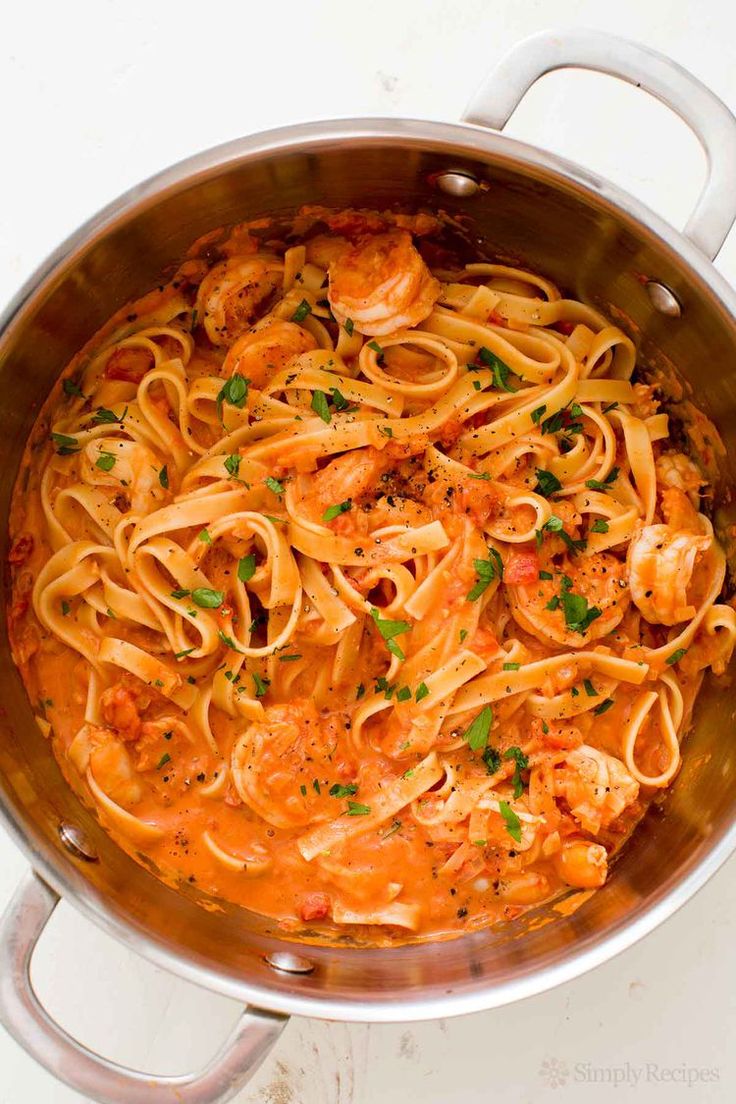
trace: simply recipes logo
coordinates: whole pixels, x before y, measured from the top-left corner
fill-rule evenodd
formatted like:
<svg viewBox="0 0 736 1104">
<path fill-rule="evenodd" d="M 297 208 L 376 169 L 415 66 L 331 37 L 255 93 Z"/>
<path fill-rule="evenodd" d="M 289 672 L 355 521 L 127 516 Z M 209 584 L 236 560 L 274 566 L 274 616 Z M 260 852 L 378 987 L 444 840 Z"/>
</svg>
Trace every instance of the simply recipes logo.
<svg viewBox="0 0 736 1104">
<path fill-rule="evenodd" d="M 627 1062 L 609 1066 L 600 1066 L 587 1061 L 578 1061 L 570 1063 L 563 1059 L 551 1056 L 544 1059 L 539 1068 L 539 1079 L 550 1088 L 555 1089 L 575 1084 L 636 1088 L 643 1085 L 681 1085 L 690 1088 L 700 1085 L 720 1082 L 720 1069 L 716 1067 L 695 1066 L 684 1063 L 672 1067 L 654 1061 L 637 1064 Z"/>
</svg>

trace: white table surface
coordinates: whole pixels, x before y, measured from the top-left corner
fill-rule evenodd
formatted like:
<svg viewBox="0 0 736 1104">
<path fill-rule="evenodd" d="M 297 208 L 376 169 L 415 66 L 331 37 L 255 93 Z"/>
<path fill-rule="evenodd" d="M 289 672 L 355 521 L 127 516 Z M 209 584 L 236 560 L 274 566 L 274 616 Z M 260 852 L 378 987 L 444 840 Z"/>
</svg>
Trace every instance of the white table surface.
<svg viewBox="0 0 736 1104">
<path fill-rule="evenodd" d="M 148 174 L 199 149 L 260 129 L 305 119 L 370 114 L 456 119 L 484 74 L 515 41 L 548 25 L 599 27 L 652 45 L 688 67 L 736 110 L 736 8 L 727 0 L 616 0 L 453 0 L 284 0 L 279 4 L 240 2 L 28 0 L 5 7 L 0 48 L 0 102 L 3 106 L 3 170 L 0 176 L 0 298 L 4 302 L 51 248 L 93 211 Z M 546 994 L 493 1012 L 438 1023 L 386 1026 L 345 1025 L 293 1019 L 260 1071 L 238 1098 L 241 1104 L 445 1104 L 542 1101 L 732 1101 L 736 1084 L 734 942 L 736 859 L 732 859 L 691 902 L 655 933 L 595 972 Z M 212 1054 L 237 1014 L 237 1005 L 186 984 L 128 953 L 62 903 L 38 949 L 35 972 L 38 987 L 53 1014 L 80 1038 L 113 1058 L 158 1072 L 181 1072 Z M 601 76 L 568 73 L 549 76 L 530 93 L 509 131 L 585 163 L 614 179 L 681 226 L 702 181 L 703 157 L 684 125 L 642 94 Z M 0 1030 L 0 1104 L 72 1104 L 82 1099 L 41 1070 Z M 0 832 L 0 909 L 4 906 L 27 863 Z M 717 263 L 736 282 L 736 234 Z"/>
</svg>

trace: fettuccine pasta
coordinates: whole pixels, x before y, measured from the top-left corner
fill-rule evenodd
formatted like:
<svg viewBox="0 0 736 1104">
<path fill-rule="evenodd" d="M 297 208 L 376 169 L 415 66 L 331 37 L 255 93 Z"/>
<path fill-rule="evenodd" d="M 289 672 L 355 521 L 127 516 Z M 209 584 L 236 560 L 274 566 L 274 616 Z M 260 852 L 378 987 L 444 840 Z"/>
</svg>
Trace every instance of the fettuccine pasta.
<svg viewBox="0 0 736 1104">
<path fill-rule="evenodd" d="M 286 928 L 323 936 L 346 929 L 359 939 L 436 936 L 486 926 L 572 888 L 595 889 L 651 799 L 672 784 L 703 671 L 724 672 L 736 639 L 736 615 L 721 598 L 726 561 L 700 504 L 705 482 L 694 462 L 670 445 L 668 418 L 651 387 L 635 381 L 635 347 L 625 332 L 536 273 L 495 263 L 461 263 L 435 217 L 310 210 L 285 228 L 263 221 L 196 244 L 173 280 L 117 314 L 67 368 L 34 429 L 16 488 L 12 518 L 12 647 L 40 722 L 68 779 L 122 845 L 162 873 L 275 918 Z"/>
</svg>

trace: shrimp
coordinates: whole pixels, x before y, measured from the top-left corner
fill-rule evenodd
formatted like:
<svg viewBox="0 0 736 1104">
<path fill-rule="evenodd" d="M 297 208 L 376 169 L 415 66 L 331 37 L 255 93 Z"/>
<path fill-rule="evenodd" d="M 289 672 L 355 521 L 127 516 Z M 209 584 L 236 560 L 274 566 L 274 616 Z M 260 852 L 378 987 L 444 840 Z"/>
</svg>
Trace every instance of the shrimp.
<svg viewBox="0 0 736 1104">
<path fill-rule="evenodd" d="M 133 806 L 142 800 L 143 788 L 134 770 L 131 758 L 125 746 L 112 729 L 85 723 L 68 748 L 68 758 L 83 776 L 89 769 L 98 785 L 115 803 L 125 807 Z"/>
<path fill-rule="evenodd" d="M 311 334 L 293 322 L 269 319 L 262 322 L 238 338 L 228 351 L 223 366 L 224 371 L 227 376 L 237 373 L 247 378 L 254 387 L 261 388 L 279 371 L 286 367 L 291 359 L 317 347 L 317 343 Z"/>
<path fill-rule="evenodd" d="M 611 632 L 621 621 L 631 599 L 626 585 L 626 566 L 612 554 L 603 552 L 569 561 L 559 573 L 554 573 L 551 579 L 541 579 L 531 584 L 506 587 L 513 615 L 519 626 L 547 645 L 551 642 L 569 647 L 583 647 Z"/>
<path fill-rule="evenodd" d="M 251 723 L 236 741 L 232 752 L 231 769 L 233 782 L 242 801 L 273 826 L 283 828 L 301 827 L 336 815 L 335 798 L 329 794 L 330 784 L 336 777 L 351 776 L 355 773 L 353 766 L 335 755 L 338 744 L 338 724 L 336 720 L 320 717 L 312 700 L 296 699 L 287 704 L 270 706 L 265 711 L 264 720 Z"/>
<path fill-rule="evenodd" d="M 713 537 L 675 529 L 668 525 L 658 524 L 644 527 L 630 543 L 627 561 L 632 599 L 644 618 L 651 623 L 671 626 L 693 617 L 696 611 L 695 606 L 688 602 L 687 592 L 698 560 L 711 546 Z"/>
<path fill-rule="evenodd" d="M 344 237 L 330 235 L 318 235 L 306 242 L 306 261 L 326 270 L 350 245 Z"/>
<path fill-rule="evenodd" d="M 688 495 L 692 507 L 697 511 L 701 487 L 706 483 L 694 462 L 684 454 L 673 451 L 662 453 L 655 463 L 655 468 L 658 484 L 670 488 L 676 488 Z"/>
<path fill-rule="evenodd" d="M 283 279 L 283 262 L 274 256 L 262 254 L 255 256 L 235 256 L 216 265 L 208 272 L 199 287 L 196 303 L 197 314 L 213 344 L 219 346 L 228 346 L 255 321 L 259 313 L 263 313 L 282 285 Z"/>
<path fill-rule="evenodd" d="M 373 336 L 386 335 L 402 327 L 413 327 L 429 316 L 440 293 L 440 284 L 431 274 L 412 242 L 411 235 L 404 230 L 393 230 L 362 239 L 357 245 L 340 254 L 329 266 L 329 299 L 333 314 L 344 325 L 349 319 L 360 333 Z"/>
<path fill-rule="evenodd" d="M 618 817 L 625 808 L 637 799 L 640 785 L 628 772 L 620 760 L 588 745 L 583 745 L 570 752 L 563 764 L 554 774 L 554 790 L 556 796 L 564 798 L 570 808 L 571 813 L 585 831 L 595 835 Z"/>
<path fill-rule="evenodd" d="M 120 684 L 116 684 L 103 692 L 100 699 L 101 712 L 106 723 L 109 727 L 116 730 L 120 738 L 125 741 L 133 741 L 138 738 L 141 728 L 141 719 L 139 710 L 142 703 L 130 689 Z"/>
<path fill-rule="evenodd" d="M 603 845 L 583 839 L 569 839 L 564 842 L 559 852 L 555 854 L 553 861 L 556 872 L 567 885 L 578 888 L 598 888 L 605 883 L 608 871 L 608 853 Z"/>
<path fill-rule="evenodd" d="M 315 516 L 321 516 L 327 507 L 348 498 L 355 501 L 372 489 L 378 489 L 380 475 L 391 466 L 392 460 L 373 447 L 360 448 L 338 457 L 312 476 L 305 477 L 308 488 L 306 496 Z"/>
</svg>

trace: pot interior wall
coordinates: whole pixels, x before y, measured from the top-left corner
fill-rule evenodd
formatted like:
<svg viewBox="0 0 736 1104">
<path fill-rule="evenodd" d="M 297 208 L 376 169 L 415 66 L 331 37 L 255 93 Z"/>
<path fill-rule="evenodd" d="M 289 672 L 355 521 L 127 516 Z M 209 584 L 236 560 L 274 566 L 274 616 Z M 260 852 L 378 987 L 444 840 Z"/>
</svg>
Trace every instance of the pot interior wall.
<svg viewBox="0 0 736 1104">
<path fill-rule="evenodd" d="M 193 239 L 213 227 L 267 213 L 288 212 L 303 203 L 441 209 L 470 217 L 485 254 L 513 258 L 553 279 L 573 295 L 610 312 L 638 342 L 645 362 L 675 364 L 694 389 L 697 402 L 718 426 L 728 452 L 718 458 L 717 517 L 723 525 L 736 521 L 727 489 L 736 482 L 736 376 L 732 371 L 736 338 L 734 321 L 701 279 L 652 233 L 618 213 L 604 195 L 554 177 L 544 169 L 521 165 L 499 138 L 477 139 L 458 128 L 465 150 L 411 133 L 346 142 L 327 138 L 294 152 L 240 157 L 231 148 L 220 165 L 201 167 L 185 184 L 171 180 L 155 199 L 142 194 L 134 209 L 105 217 L 85 243 L 76 246 L 12 320 L 0 344 L 0 429 L 5 461 L 0 472 L 0 516 L 5 518 L 24 440 L 55 376 L 117 306 L 155 285 L 162 270 L 180 258 Z M 213 913 L 199 908 L 191 890 L 182 897 L 121 853 L 67 788 L 36 725 L 2 635 L 0 670 L 4 692 L 0 720 L 0 792 L 40 865 L 57 884 L 71 885 L 93 910 L 109 912 L 119 933 L 135 929 L 182 957 L 218 973 L 218 987 L 245 994 L 263 985 L 272 991 L 262 1002 L 274 1006 L 293 995 L 358 1003 L 347 1015 L 371 1017 L 368 1005 L 391 1001 L 400 1017 L 400 1002 L 484 990 L 542 969 L 622 928 L 702 860 L 734 821 L 736 749 L 727 734 L 731 726 L 730 694 L 707 685 L 700 701 L 683 768 L 662 811 L 652 810 L 603 889 L 566 917 L 549 908 L 502 931 L 481 933 L 446 943 L 366 952 L 343 946 L 309 949 L 317 969 L 302 977 L 276 974 L 261 957 L 280 940 L 274 924 L 230 906 Z M 60 848 L 57 832 L 60 820 L 82 824 L 97 844 L 99 863 L 77 866 Z M 456 166 L 471 168 L 485 184 L 471 200 L 453 200 L 435 190 L 432 174 Z M 678 295 L 684 307 L 680 321 L 654 313 L 641 274 L 665 281 Z M 2 556 L 5 563 L 6 530 L 2 525 Z"/>
</svg>

